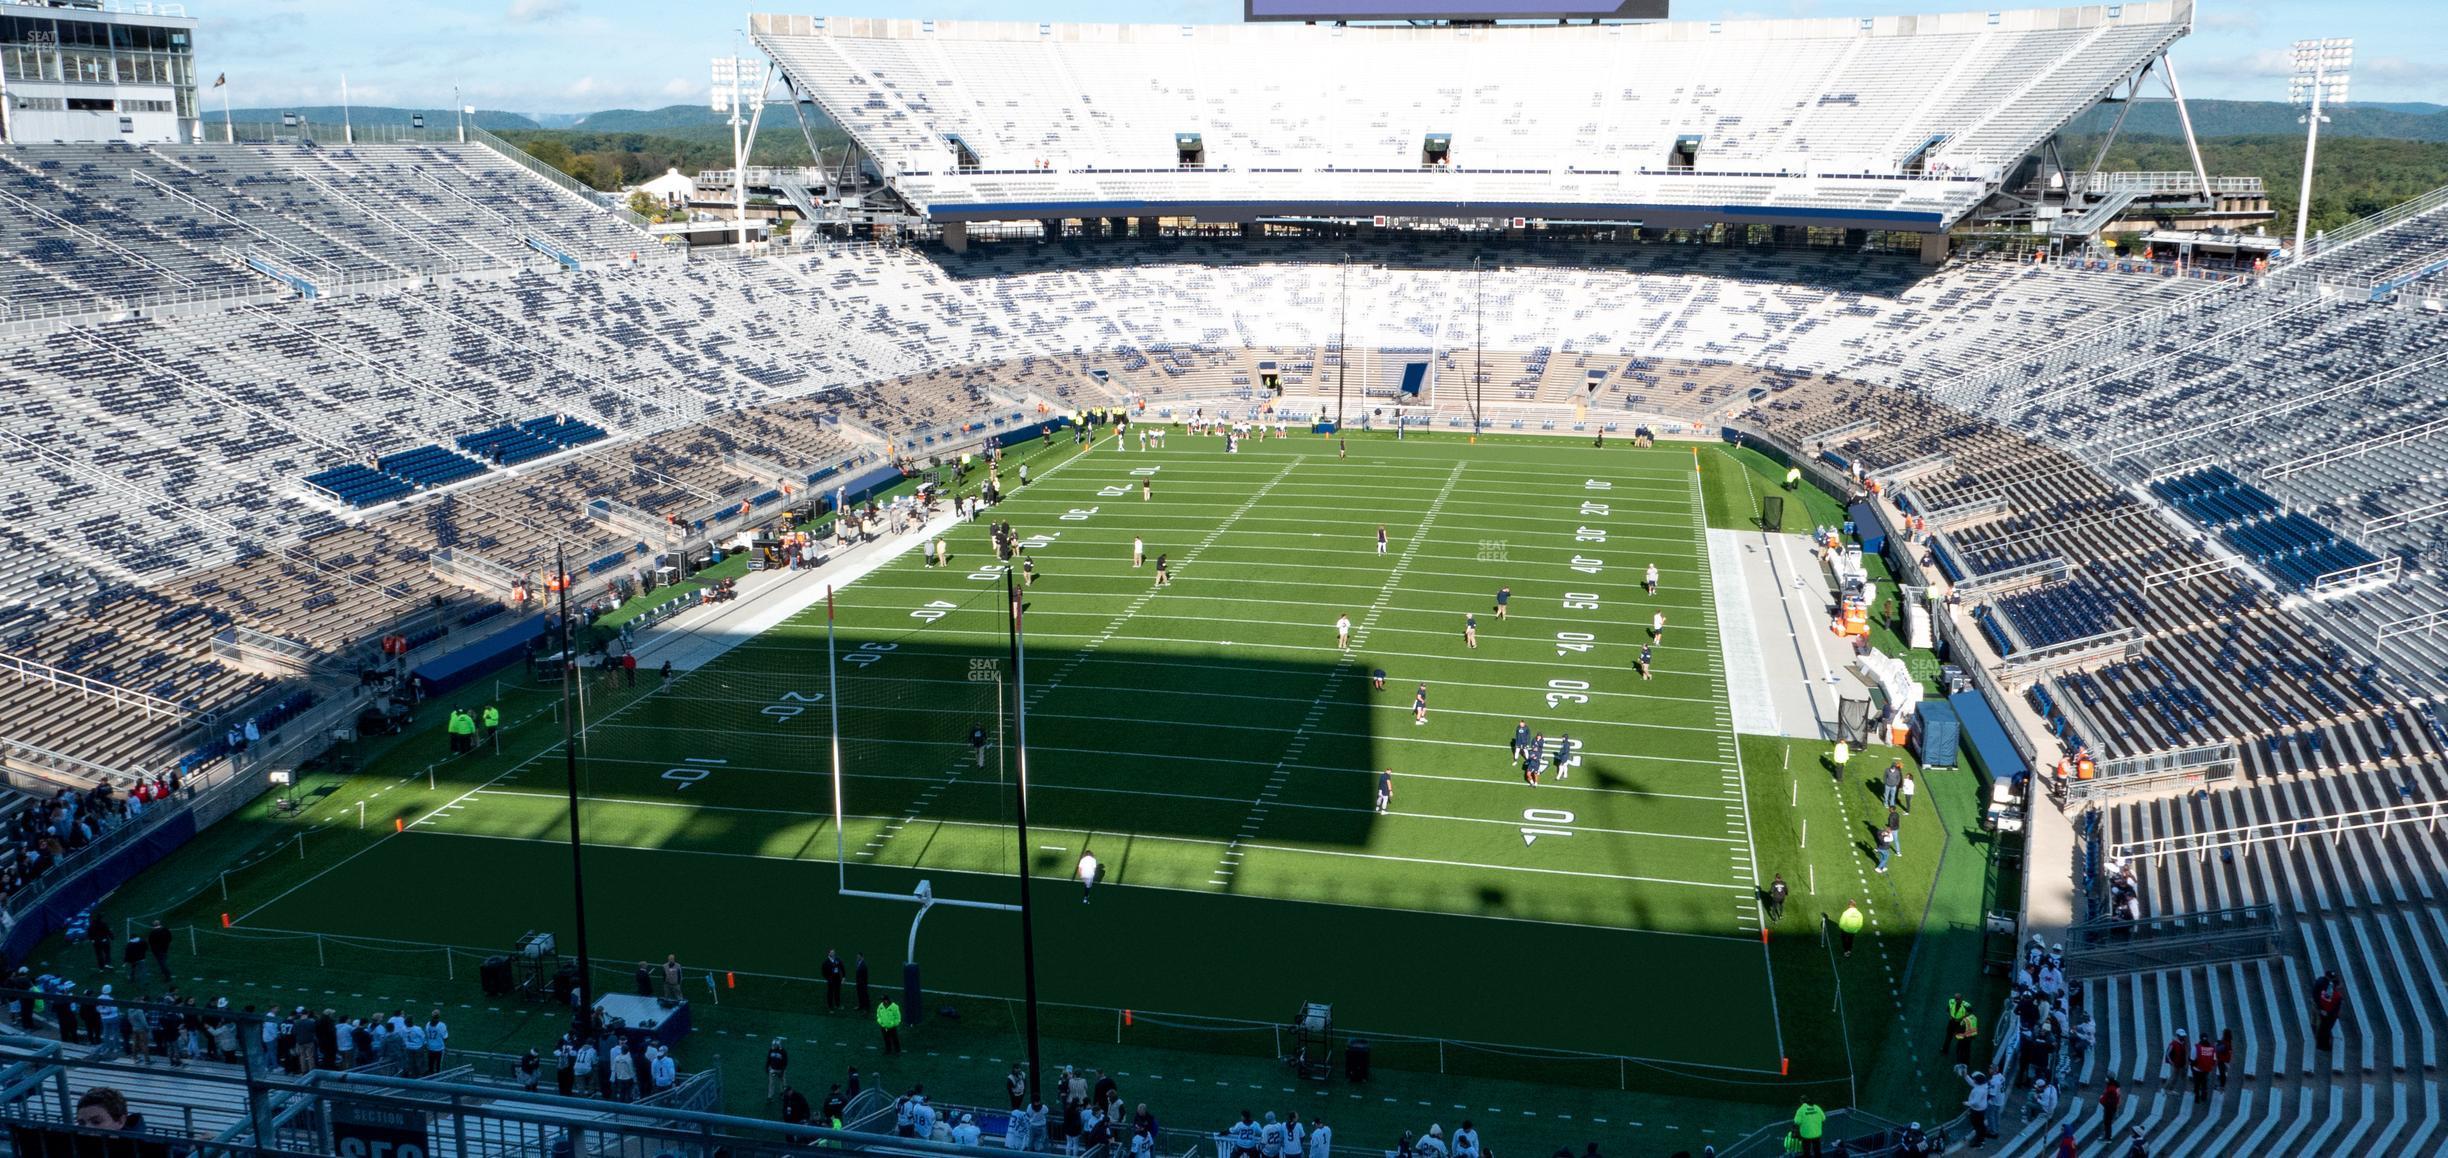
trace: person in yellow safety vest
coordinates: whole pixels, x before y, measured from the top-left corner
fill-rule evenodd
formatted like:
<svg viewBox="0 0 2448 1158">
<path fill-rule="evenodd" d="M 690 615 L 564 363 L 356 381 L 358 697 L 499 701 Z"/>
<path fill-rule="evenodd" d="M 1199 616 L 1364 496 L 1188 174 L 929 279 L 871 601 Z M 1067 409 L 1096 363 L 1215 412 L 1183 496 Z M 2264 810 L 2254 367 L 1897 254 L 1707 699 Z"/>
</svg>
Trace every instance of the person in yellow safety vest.
<svg viewBox="0 0 2448 1158">
<path fill-rule="evenodd" d="M 1803 1145 L 1796 1132 L 1789 1130 L 1783 1141 L 1783 1153 L 1789 1157 L 1801 1154 Z"/>
<path fill-rule="evenodd" d="M 897 1004 L 888 996 L 880 1000 L 874 1016 L 882 1036 L 882 1052 L 888 1056 L 900 1053 L 899 1028 L 902 1022 L 902 1014 Z"/>
<path fill-rule="evenodd" d="M 498 706 L 489 704 L 483 709 L 481 722 L 484 736 L 489 739 L 498 731 L 500 724 L 500 715 Z"/>
<path fill-rule="evenodd" d="M 1843 956 L 1848 958 L 1853 954 L 1855 938 L 1864 926 L 1864 916 L 1856 901 L 1849 899 L 1837 920 Z"/>
<path fill-rule="evenodd" d="M 1801 1103 L 1794 1116 L 1794 1133 L 1800 1142 L 1802 1154 L 1807 1158 L 1818 1158 L 1823 1152 L 1822 1148 L 1826 1114 L 1824 1109 L 1806 1098 Z"/>
<path fill-rule="evenodd" d="M 1852 754 L 1849 742 L 1840 738 L 1831 750 L 1830 759 L 1836 772 L 1841 776 Z"/>
<path fill-rule="evenodd" d="M 475 723 L 472 717 L 462 708 L 455 707 L 448 718 L 447 729 L 451 737 L 451 749 L 454 754 L 463 754 L 471 750 L 475 731 Z"/>
<path fill-rule="evenodd" d="M 1784 483 L 1785 488 L 1789 490 L 1798 489 L 1802 474 L 1798 467 L 1790 467 L 1786 473 Z"/>
<path fill-rule="evenodd" d="M 1950 997 L 1946 1005 L 1947 1019 L 1947 1026 L 1942 1038 L 1940 1053 L 1943 1057 L 1964 1020 L 1972 1015 L 1972 1008 L 1959 992 Z"/>
</svg>

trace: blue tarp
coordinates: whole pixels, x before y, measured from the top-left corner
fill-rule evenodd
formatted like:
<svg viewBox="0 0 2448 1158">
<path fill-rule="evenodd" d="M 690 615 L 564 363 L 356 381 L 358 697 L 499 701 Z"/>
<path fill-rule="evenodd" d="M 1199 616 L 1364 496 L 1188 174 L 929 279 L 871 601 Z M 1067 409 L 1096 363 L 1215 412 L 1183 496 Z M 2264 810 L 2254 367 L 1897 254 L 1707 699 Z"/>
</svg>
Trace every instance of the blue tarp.
<svg viewBox="0 0 2448 1158">
<path fill-rule="evenodd" d="M 1402 394 L 1415 397 L 1421 394 L 1429 364 L 1424 362 L 1412 362 L 1404 365 L 1400 388 Z"/>
<path fill-rule="evenodd" d="M 1847 517 L 1860 539 L 1865 554 L 1883 554 L 1886 538 L 1874 509 L 1868 503 L 1856 503 L 1849 508 Z"/>
<path fill-rule="evenodd" d="M 1945 700 L 1923 700 L 1914 716 L 1911 738 L 1916 758 L 1923 767 L 1954 767 L 1960 764 L 1961 727 L 1957 715 Z"/>
<path fill-rule="evenodd" d="M 1964 737 L 1980 769 L 1993 780 L 2013 780 L 2029 770 L 2005 732 L 2000 720 L 1982 694 L 1976 689 L 1947 697 L 1960 721 Z"/>
<path fill-rule="evenodd" d="M 424 696 L 430 699 L 467 684 L 522 654 L 530 642 L 544 634 L 547 616 L 535 615 L 495 636 L 422 665 L 410 674 L 421 684 Z"/>
</svg>

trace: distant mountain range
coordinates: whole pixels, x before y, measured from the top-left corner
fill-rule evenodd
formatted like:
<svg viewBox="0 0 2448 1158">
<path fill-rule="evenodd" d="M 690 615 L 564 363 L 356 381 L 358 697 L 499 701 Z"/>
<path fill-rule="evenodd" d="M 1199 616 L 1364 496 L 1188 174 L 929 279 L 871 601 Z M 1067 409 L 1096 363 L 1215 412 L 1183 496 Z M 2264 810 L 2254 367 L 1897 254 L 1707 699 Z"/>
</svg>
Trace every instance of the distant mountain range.
<svg viewBox="0 0 2448 1158">
<path fill-rule="evenodd" d="M 670 105 L 650 110 L 616 109 L 577 114 L 529 114 L 480 109 L 474 123 L 491 130 L 556 130 L 582 132 L 666 134 L 690 139 L 727 124 L 728 116 L 701 105 Z M 2448 142 L 2448 106 L 2422 102 L 2356 103 L 2323 110 L 2330 118 L 2324 134 Z M 2207 137 L 2301 134 L 2301 111 L 2283 102 L 2195 100 L 2188 102 L 2197 135 Z M 2157 99 L 2136 102 L 2122 131 L 2140 136 L 2176 136 L 2181 132 L 2173 101 Z M 347 114 L 357 125 L 408 124 L 412 113 L 423 112 L 431 126 L 451 123 L 451 110 L 354 107 Z M 245 109 L 232 112 L 235 119 L 253 122 L 276 121 L 284 110 L 300 113 L 315 123 L 336 123 L 343 115 L 338 105 L 292 109 Z M 2115 106 L 2103 106 L 2074 121 L 2071 131 L 2080 134 L 2103 132 L 2115 116 Z M 768 110 L 767 127 L 791 122 L 786 110 Z"/>
<path fill-rule="evenodd" d="M 2323 135 L 2448 142 L 2448 107 L 2426 103 L 2354 104 L 2323 109 L 2330 122 L 2323 127 Z M 2250 102 L 2195 99 L 2187 102 L 2197 136 L 2213 137 L 2303 134 L 2302 111 L 2283 102 Z M 2146 136 L 2179 136 L 2182 130 L 2173 102 L 2165 99 L 2136 101 L 2122 132 Z M 2115 119 L 2116 107 L 2102 106 L 2077 119 L 2071 129 L 2078 134 L 2102 132 Z"/>
<path fill-rule="evenodd" d="M 478 110 L 473 121 L 488 130 L 566 130 L 600 132 L 651 132 L 726 126 L 729 116 L 702 105 L 676 105 L 650 110 L 615 109 L 588 113 L 527 114 L 495 110 Z M 406 125 L 416 113 L 422 113 L 430 126 L 451 123 L 453 116 L 451 109 L 415 109 L 357 105 L 346 110 L 350 122 L 363 125 Z M 337 106 L 232 109 L 231 119 L 253 123 L 276 122 L 284 112 L 295 112 L 316 123 L 339 123 L 344 111 Z M 206 119 L 216 119 L 217 111 Z"/>
</svg>

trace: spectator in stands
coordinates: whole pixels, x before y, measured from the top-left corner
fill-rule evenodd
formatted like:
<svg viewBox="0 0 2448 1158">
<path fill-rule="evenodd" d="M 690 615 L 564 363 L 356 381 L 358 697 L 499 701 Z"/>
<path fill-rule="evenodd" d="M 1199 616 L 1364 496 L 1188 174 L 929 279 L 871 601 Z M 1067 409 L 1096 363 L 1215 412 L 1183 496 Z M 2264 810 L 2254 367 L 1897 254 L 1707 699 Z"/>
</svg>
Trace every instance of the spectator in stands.
<svg viewBox="0 0 2448 1158">
<path fill-rule="evenodd" d="M 1996 1091 L 1990 1075 L 1981 1071 L 1974 1071 L 1965 1077 L 1968 1089 L 1964 1104 L 1973 1134 L 1970 1145 L 1976 1150 L 1994 1135 L 1989 1126 L 1989 1115 L 1995 1101 Z"/>
<path fill-rule="evenodd" d="M 2335 1027 L 2342 1013 L 2344 994 L 2341 976 L 2333 968 L 2317 981 L 2313 993 L 2315 1045 L 2319 1050 L 2326 1051 L 2332 1048 Z"/>
<path fill-rule="evenodd" d="M 76 1111 L 76 1125 L 83 1129 L 135 1133 L 145 1129 L 141 1115 L 130 1111 L 123 1095 L 113 1087 L 95 1086 L 79 1098 Z"/>
</svg>

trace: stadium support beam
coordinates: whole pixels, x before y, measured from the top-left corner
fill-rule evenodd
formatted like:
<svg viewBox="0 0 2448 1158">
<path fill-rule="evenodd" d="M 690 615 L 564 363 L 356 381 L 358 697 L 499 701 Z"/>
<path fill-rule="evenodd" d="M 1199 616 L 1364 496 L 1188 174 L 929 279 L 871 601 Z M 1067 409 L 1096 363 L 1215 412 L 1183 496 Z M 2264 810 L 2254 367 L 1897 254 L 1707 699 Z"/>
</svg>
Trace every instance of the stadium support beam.
<svg viewBox="0 0 2448 1158">
<path fill-rule="evenodd" d="M 954 221 L 943 224 L 943 239 L 947 247 L 954 253 L 966 253 L 968 249 L 967 222 Z"/>
<path fill-rule="evenodd" d="M 1920 260 L 1925 265 L 1936 265 L 1943 264 L 1949 253 L 1949 236 L 1944 233 L 1929 233 L 1921 235 Z"/>
<path fill-rule="evenodd" d="M 2190 159 L 2206 205 L 2216 209 L 2217 203 L 2202 157 L 2187 105 L 2171 60 L 2163 52 L 2158 59 L 2161 75 L 2175 105 Z"/>
<path fill-rule="evenodd" d="M 2119 136 L 2129 114 L 2138 99 L 2143 79 L 2150 73 L 2151 63 L 2147 61 L 2138 73 L 2128 80 L 2126 97 L 2119 103 L 2118 112 L 2095 151 L 2083 174 L 2083 191 L 2087 193 L 2103 166 L 2109 151 Z"/>
</svg>

